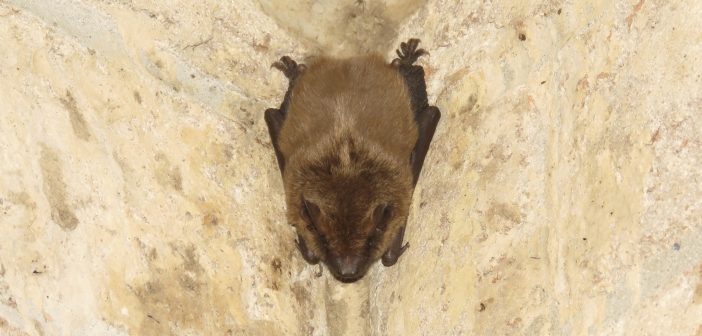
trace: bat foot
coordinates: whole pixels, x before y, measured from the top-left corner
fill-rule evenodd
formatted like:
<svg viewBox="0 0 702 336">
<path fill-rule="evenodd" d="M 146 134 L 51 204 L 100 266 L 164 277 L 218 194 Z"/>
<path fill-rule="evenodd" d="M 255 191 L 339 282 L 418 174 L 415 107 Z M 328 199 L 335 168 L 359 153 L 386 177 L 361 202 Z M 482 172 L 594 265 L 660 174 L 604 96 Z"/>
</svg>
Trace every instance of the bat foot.
<svg viewBox="0 0 702 336">
<path fill-rule="evenodd" d="M 422 49 L 417 49 L 420 42 L 420 39 L 413 38 L 406 42 L 402 42 L 399 49 L 396 50 L 398 57 L 393 60 L 391 64 L 396 67 L 403 66 L 412 66 L 417 60 L 420 56 L 429 54 L 426 50 Z"/>
<path fill-rule="evenodd" d="M 279 70 L 291 81 L 295 80 L 306 68 L 306 65 L 302 64 L 299 64 L 288 56 L 282 56 L 280 60 L 273 63 L 271 66 Z"/>
</svg>

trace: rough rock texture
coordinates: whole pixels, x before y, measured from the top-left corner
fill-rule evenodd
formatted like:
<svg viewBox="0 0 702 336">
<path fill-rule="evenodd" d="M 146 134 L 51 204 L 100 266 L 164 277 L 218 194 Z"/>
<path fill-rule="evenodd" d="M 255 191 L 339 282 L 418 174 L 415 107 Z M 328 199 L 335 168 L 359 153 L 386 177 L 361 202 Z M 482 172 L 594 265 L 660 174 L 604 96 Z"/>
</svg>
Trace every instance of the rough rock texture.
<svg viewBox="0 0 702 336">
<path fill-rule="evenodd" d="M 0 0 L 0 335 L 364 335 L 702 335 L 702 2 L 694 0 L 574 1 L 423 1 L 413 0 L 305 1 Z M 270 63 L 285 53 L 298 58 L 324 50 L 339 55 L 375 50 L 391 57 L 394 46 L 409 37 L 419 37 L 431 54 L 420 61 L 426 66 L 430 99 L 444 112 L 415 195 L 407 235 L 411 247 L 394 268 L 376 265 L 362 282 L 345 286 L 305 264 L 293 246 L 294 233 L 284 220 L 283 189 L 261 113 L 279 103 L 286 86 L 283 75 L 270 69 Z"/>
</svg>

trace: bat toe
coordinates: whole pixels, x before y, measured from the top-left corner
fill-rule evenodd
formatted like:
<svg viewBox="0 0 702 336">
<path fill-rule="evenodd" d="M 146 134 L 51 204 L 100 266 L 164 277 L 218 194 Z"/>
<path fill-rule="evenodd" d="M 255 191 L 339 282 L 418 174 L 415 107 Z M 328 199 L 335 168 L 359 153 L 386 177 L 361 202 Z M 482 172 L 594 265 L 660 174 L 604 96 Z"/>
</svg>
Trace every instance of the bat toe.
<svg viewBox="0 0 702 336">
<path fill-rule="evenodd" d="M 417 59 L 423 55 L 427 55 L 429 53 L 423 49 L 417 49 L 417 48 L 421 40 L 413 38 L 406 42 L 402 42 L 399 49 L 396 49 L 396 54 L 399 56 L 393 60 L 391 64 L 394 66 L 410 66 L 415 63 Z"/>
</svg>

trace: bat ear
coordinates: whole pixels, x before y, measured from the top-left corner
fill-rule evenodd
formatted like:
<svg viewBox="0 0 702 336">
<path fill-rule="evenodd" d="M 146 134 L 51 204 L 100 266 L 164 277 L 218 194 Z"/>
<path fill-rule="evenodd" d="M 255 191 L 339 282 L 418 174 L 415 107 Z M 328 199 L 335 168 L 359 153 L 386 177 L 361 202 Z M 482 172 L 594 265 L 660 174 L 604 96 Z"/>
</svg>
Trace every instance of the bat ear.
<svg viewBox="0 0 702 336">
<path fill-rule="evenodd" d="M 301 215 L 306 223 L 308 230 L 316 233 L 318 229 L 317 228 L 315 223 L 318 219 L 321 212 L 317 205 L 303 198 L 302 201 L 301 211 Z M 317 264 L 321 259 L 311 251 L 307 246 L 304 239 L 298 233 L 298 239 L 297 244 L 298 248 L 306 261 L 310 264 Z"/>
<path fill-rule="evenodd" d="M 297 242 L 297 246 L 302 255 L 306 262 L 313 265 L 319 263 L 320 259 L 319 257 L 315 255 L 312 251 L 310 251 L 302 237 L 298 235 Z"/>
<path fill-rule="evenodd" d="M 376 225 L 376 230 L 383 230 L 386 226 L 393 214 L 393 209 L 392 205 L 386 203 L 382 203 L 376 207 L 374 211 L 372 216 L 373 220 Z"/>
<path fill-rule="evenodd" d="M 314 203 L 304 198 L 303 199 L 301 212 L 302 217 L 310 224 L 314 226 L 319 218 L 321 211 L 319 207 Z"/>
</svg>

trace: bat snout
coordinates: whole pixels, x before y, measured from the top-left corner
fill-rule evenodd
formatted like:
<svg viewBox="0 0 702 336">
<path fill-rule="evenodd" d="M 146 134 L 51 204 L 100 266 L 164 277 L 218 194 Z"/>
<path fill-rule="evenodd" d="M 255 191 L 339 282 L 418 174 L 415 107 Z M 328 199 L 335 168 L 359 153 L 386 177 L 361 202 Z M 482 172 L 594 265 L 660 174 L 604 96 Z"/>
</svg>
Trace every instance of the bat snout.
<svg viewBox="0 0 702 336">
<path fill-rule="evenodd" d="M 337 278 L 344 282 L 353 282 L 361 278 L 363 274 L 363 258 L 356 256 L 340 256 L 332 259 L 331 265 Z"/>
</svg>

